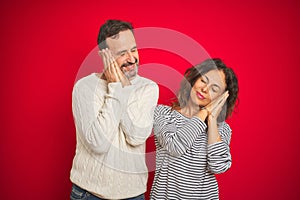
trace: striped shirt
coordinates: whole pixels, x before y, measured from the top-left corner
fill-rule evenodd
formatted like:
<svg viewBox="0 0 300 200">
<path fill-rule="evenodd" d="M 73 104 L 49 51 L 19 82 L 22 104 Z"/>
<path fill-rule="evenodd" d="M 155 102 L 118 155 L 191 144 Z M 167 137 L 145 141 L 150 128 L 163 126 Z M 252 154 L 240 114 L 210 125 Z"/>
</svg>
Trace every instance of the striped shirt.
<svg viewBox="0 0 300 200">
<path fill-rule="evenodd" d="M 231 130 L 228 124 L 225 122 L 220 123 L 218 129 L 223 141 L 208 145 L 207 142 L 207 125 L 197 117 L 187 118 L 177 111 L 168 106 L 158 105 L 155 110 L 154 119 L 154 129 L 156 149 L 156 170 L 150 196 L 151 199 L 194 199 L 219 199 L 218 189 L 218 185 L 214 174 L 225 172 L 231 165 L 231 158 L 229 146 L 231 135 Z"/>
</svg>

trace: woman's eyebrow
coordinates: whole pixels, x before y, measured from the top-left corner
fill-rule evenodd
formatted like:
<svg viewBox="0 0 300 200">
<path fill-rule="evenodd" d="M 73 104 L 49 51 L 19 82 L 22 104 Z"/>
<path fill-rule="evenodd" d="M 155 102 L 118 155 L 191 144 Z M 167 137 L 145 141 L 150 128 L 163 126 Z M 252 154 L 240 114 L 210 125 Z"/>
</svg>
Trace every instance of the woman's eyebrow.
<svg viewBox="0 0 300 200">
<path fill-rule="evenodd" d="M 209 83 L 209 79 L 204 73 L 203 77 L 206 79 L 207 83 Z"/>
</svg>

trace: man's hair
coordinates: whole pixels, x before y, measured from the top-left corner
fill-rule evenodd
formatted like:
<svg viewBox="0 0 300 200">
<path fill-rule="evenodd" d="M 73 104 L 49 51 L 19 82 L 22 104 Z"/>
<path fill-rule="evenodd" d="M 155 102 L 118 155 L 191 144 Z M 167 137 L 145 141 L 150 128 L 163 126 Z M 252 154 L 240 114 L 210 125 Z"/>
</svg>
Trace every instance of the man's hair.
<svg viewBox="0 0 300 200">
<path fill-rule="evenodd" d="M 97 41 L 99 49 L 104 49 L 108 47 L 106 43 L 106 38 L 111 37 L 115 35 L 117 36 L 119 32 L 127 30 L 131 30 L 133 33 L 133 26 L 129 22 L 118 20 L 107 20 L 100 28 Z"/>
</svg>

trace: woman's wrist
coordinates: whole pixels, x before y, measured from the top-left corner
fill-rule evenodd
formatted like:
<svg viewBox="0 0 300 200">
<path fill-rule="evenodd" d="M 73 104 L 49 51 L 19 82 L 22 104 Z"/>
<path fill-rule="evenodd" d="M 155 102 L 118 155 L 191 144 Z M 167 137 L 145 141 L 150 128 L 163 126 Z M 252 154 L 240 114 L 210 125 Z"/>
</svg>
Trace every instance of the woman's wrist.
<svg viewBox="0 0 300 200">
<path fill-rule="evenodd" d="M 207 109 L 199 109 L 201 110 L 197 113 L 197 117 L 198 117 L 203 121 L 205 121 L 209 113 Z"/>
</svg>

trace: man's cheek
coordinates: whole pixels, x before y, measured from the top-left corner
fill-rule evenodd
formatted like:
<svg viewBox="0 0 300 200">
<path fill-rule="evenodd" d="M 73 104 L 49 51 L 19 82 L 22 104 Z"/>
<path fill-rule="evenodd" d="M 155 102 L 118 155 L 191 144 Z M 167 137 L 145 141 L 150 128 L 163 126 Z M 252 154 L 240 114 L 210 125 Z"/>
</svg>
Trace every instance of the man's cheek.
<svg viewBox="0 0 300 200">
<path fill-rule="evenodd" d="M 124 62 L 125 61 L 121 58 L 117 58 L 116 61 L 119 66 L 121 66 Z"/>
</svg>

